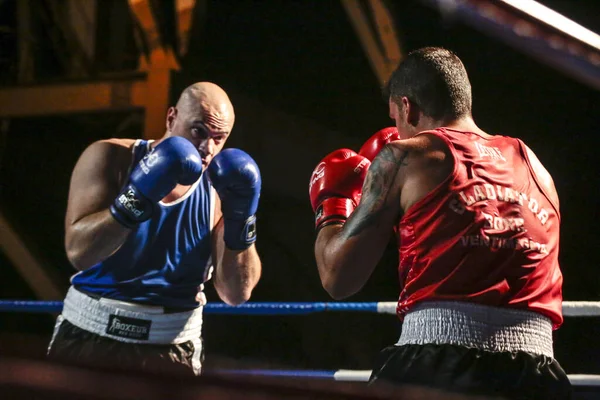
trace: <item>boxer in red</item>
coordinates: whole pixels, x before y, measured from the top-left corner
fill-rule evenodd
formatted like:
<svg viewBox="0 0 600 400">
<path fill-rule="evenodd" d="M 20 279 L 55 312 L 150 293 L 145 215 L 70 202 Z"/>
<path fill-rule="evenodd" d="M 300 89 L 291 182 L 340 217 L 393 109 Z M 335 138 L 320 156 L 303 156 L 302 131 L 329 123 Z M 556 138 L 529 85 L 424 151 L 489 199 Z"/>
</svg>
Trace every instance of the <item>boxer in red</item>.
<svg viewBox="0 0 600 400">
<path fill-rule="evenodd" d="M 443 48 L 423 48 L 409 54 L 393 74 L 386 88 L 391 118 L 395 120 L 400 141 L 379 131 L 358 153 L 343 148 L 330 154 L 316 167 L 310 182 L 310 198 L 316 217 L 315 255 L 323 286 L 334 299 L 342 299 L 354 294 L 362 288 L 380 259 L 389 239 L 398 240 L 400 293 L 397 314 L 403 322 L 399 341 L 381 352 L 372 373 L 371 383 L 388 382 L 429 386 L 449 391 L 523 399 L 570 399 L 571 387 L 567 376 L 553 355 L 552 332 L 562 324 L 562 276 L 558 262 L 560 218 L 558 197 L 551 177 L 532 151 L 519 139 L 486 133 L 476 126 L 471 114 L 472 100 L 469 78 L 462 62 L 455 54 Z"/>
</svg>

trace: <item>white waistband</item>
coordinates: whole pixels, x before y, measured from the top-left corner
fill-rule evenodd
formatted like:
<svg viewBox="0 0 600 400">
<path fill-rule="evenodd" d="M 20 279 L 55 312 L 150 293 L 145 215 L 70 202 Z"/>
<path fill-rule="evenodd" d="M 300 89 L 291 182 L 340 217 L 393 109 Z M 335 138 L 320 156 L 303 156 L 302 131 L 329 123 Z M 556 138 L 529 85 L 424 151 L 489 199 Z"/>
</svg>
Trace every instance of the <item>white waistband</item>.
<svg viewBox="0 0 600 400">
<path fill-rule="evenodd" d="M 155 344 L 177 344 L 200 337 L 202 325 L 202 306 L 187 312 L 164 314 L 161 307 L 140 305 L 109 299 L 95 299 L 70 287 L 64 301 L 62 316 L 72 324 L 87 331 L 123 342 Z"/>
<path fill-rule="evenodd" d="M 417 305 L 406 315 L 402 325 L 402 332 L 397 345 L 414 344 L 451 344 L 497 352 L 506 351 L 510 352 L 521 351 L 553 357 L 552 323 L 549 319 L 537 313 L 520 310 L 495 307 L 459 302 L 441 302 L 425 302 Z"/>
</svg>

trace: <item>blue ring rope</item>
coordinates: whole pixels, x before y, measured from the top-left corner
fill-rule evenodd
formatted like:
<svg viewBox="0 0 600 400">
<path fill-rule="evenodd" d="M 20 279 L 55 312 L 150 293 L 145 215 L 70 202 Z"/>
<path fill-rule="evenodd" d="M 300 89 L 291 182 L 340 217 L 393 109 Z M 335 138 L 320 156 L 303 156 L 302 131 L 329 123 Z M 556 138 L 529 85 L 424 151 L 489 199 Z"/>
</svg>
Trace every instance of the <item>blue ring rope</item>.
<svg viewBox="0 0 600 400">
<path fill-rule="evenodd" d="M 336 371 L 320 370 L 266 370 L 256 369 L 252 370 L 230 369 L 219 370 L 209 371 L 210 372 L 228 375 L 242 375 L 259 376 L 292 377 L 312 378 L 329 379 L 335 379 L 335 375 Z"/>
<path fill-rule="evenodd" d="M 386 302 L 251 302 L 236 306 L 230 306 L 224 303 L 209 303 L 204 308 L 206 314 L 235 315 L 262 315 L 266 316 L 297 315 L 326 312 L 367 312 L 385 314 L 395 314 L 396 305 L 394 301 Z M 62 301 L 7 300 L 6 300 L 0 300 L 0 312 L 39 313 L 61 313 L 63 305 Z M 600 317 L 600 301 L 563 301 L 563 316 L 568 317 Z"/>
<path fill-rule="evenodd" d="M 236 369 L 216 369 L 218 370 L 206 371 L 208 373 L 215 373 L 227 375 L 262 376 L 269 377 L 284 377 L 305 378 L 322 379 L 340 381 L 365 382 L 369 380 L 371 374 L 371 370 L 285 370 L 263 369 L 250 369 L 246 370 Z M 574 386 L 595 387 L 600 387 L 600 375 L 569 374 L 568 378 Z"/>
<path fill-rule="evenodd" d="M 237 306 L 232 306 L 222 303 L 209 303 L 204 308 L 205 314 L 221 314 L 234 315 L 238 314 L 251 315 L 279 315 L 306 314 L 329 311 L 354 311 L 377 312 L 377 302 L 368 302 L 364 303 L 350 302 L 294 302 L 290 303 L 272 302 L 258 302 L 254 303 L 247 303 Z M 0 312 L 39 313 L 59 313 L 62 311 L 63 301 L 39 301 L 17 300 L 0 300 Z"/>
</svg>

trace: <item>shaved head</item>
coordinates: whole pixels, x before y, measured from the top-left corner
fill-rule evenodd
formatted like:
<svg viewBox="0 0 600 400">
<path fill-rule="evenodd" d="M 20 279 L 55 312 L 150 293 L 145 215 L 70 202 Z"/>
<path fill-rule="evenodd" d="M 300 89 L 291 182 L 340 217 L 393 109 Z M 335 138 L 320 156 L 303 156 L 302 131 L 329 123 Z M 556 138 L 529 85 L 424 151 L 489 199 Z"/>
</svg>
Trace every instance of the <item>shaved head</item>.
<svg viewBox="0 0 600 400">
<path fill-rule="evenodd" d="M 196 82 L 183 90 L 175 106 L 168 109 L 166 121 L 166 132 L 164 138 L 175 136 L 183 137 L 191 141 L 201 155 L 204 169 L 209 164 L 212 158 L 220 152 L 231 133 L 235 120 L 234 108 L 226 92 L 216 84 L 209 82 Z"/>
<path fill-rule="evenodd" d="M 179 98 L 176 106 L 179 111 L 187 116 L 194 115 L 198 115 L 202 116 L 203 122 L 212 129 L 219 131 L 231 131 L 235 120 L 235 116 L 232 104 L 228 96 L 224 90 L 216 84 L 209 82 L 197 82 L 184 89 Z"/>
</svg>

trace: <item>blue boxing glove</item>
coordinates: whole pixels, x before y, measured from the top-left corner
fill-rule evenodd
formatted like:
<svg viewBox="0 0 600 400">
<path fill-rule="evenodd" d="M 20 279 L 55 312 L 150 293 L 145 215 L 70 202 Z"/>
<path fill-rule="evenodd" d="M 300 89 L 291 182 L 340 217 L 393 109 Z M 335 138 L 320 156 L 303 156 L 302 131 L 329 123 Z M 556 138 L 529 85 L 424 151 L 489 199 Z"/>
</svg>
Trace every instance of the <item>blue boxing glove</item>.
<svg viewBox="0 0 600 400">
<path fill-rule="evenodd" d="M 128 182 L 110 207 L 110 212 L 117 221 L 128 228 L 132 228 L 151 217 L 154 206 L 175 188 L 176 184 L 190 185 L 198 180 L 202 173 L 202 162 L 198 151 L 190 141 L 184 138 L 175 136 L 167 138 L 162 141 L 140 160 L 131 173 Z"/>
<path fill-rule="evenodd" d="M 221 199 L 224 222 L 224 240 L 227 248 L 234 250 L 244 250 L 256 241 L 256 219 L 255 214 L 258 208 L 261 186 L 261 178 L 259 169 L 256 163 L 248 154 L 241 150 L 232 148 L 223 150 L 213 158 L 207 169 L 209 179 Z"/>
</svg>

